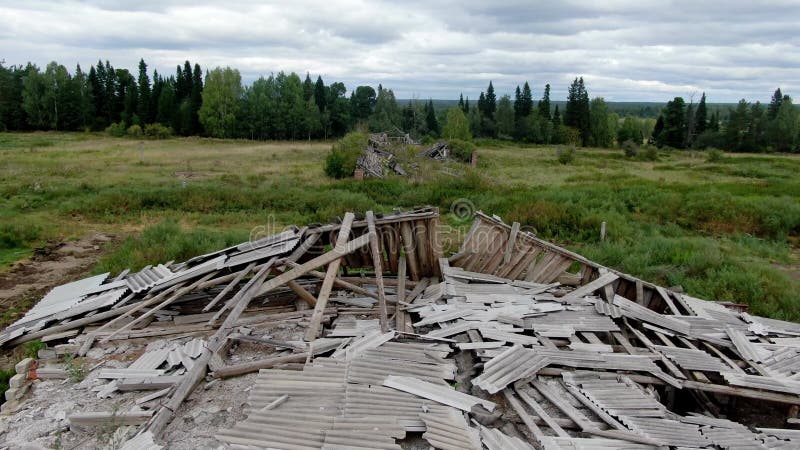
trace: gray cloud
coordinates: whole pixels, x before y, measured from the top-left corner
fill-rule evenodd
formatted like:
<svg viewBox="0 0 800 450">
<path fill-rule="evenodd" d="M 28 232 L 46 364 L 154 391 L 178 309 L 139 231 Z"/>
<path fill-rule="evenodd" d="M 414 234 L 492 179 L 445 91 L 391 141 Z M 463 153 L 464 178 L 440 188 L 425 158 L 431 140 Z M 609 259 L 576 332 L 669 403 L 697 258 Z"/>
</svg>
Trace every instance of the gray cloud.
<svg viewBox="0 0 800 450">
<path fill-rule="evenodd" d="M 240 69 L 246 82 L 279 70 L 322 75 L 328 81 L 343 81 L 349 88 L 364 83 L 392 87 L 400 98 L 456 98 L 462 92 L 474 99 L 491 78 L 500 93 L 512 93 L 515 86 L 529 80 L 538 96 L 545 83 L 551 83 L 554 97 L 563 99 L 568 83 L 576 76 L 584 76 L 591 95 L 622 101 L 664 101 L 672 97 L 706 91 L 711 101 L 766 100 L 777 85 L 790 94 L 800 87 L 800 38 L 795 31 L 800 5 L 797 0 L 752 1 L 574 0 L 555 2 L 520 0 L 489 2 L 481 0 L 409 0 L 405 2 L 346 0 L 273 2 L 232 0 L 224 3 L 180 0 L 122 2 L 106 0 L 74 1 L 0 1 L 0 58 L 11 64 L 59 62 L 71 68 L 78 62 L 85 68 L 101 59 L 134 70 L 140 57 L 162 73 L 172 73 L 186 58 L 205 67 L 228 66 Z"/>
</svg>

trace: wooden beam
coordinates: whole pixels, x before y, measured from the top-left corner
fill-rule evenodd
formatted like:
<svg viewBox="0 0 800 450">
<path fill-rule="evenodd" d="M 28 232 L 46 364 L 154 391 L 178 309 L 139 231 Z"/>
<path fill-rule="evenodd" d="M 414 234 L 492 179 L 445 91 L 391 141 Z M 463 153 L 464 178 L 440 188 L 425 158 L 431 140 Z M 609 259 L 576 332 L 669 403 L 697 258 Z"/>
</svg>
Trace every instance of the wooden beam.
<svg viewBox="0 0 800 450">
<path fill-rule="evenodd" d="M 202 312 L 208 312 L 238 284 L 246 275 L 252 271 L 256 264 L 257 263 L 253 262 L 244 269 L 237 273 L 235 278 L 210 302 L 202 309 Z"/>
<path fill-rule="evenodd" d="M 328 268 L 319 293 L 313 314 L 311 318 L 309 326 L 305 334 L 305 339 L 310 342 L 315 340 L 319 332 L 324 310 L 334 284 L 334 280 L 338 274 L 341 260 L 340 258 L 350 252 L 345 252 L 345 243 L 349 237 L 350 231 L 354 218 L 354 214 L 347 212 L 345 216 L 338 234 L 334 251 L 329 253 L 337 252 L 341 255 L 328 263 Z M 370 235 L 366 235 L 366 240 L 370 242 Z"/>
<path fill-rule="evenodd" d="M 398 283 L 396 296 L 398 309 L 396 307 L 395 316 L 396 322 L 395 329 L 399 331 L 405 331 L 408 315 L 406 312 L 399 309 L 400 303 L 401 301 L 405 301 L 406 261 L 404 256 L 400 256 L 398 263 Z"/>
<path fill-rule="evenodd" d="M 304 352 L 285 355 L 277 356 L 239 364 L 226 366 L 212 372 L 212 376 L 216 378 L 225 378 L 255 372 L 259 370 L 273 367 L 280 364 L 300 362 L 305 362 L 310 353 Z"/>
<path fill-rule="evenodd" d="M 506 243 L 506 246 L 503 258 L 503 264 L 508 264 L 511 260 L 512 255 L 516 245 L 517 235 L 519 231 L 520 227 L 520 222 L 513 222 L 513 223 L 508 240 Z"/>
<path fill-rule="evenodd" d="M 378 239 L 375 223 L 374 213 L 371 211 L 367 211 L 366 216 L 368 227 L 368 231 L 375 275 L 378 294 L 379 317 L 379 321 L 382 332 L 385 333 L 389 331 L 385 293 L 383 281 L 382 252 Z"/>
</svg>

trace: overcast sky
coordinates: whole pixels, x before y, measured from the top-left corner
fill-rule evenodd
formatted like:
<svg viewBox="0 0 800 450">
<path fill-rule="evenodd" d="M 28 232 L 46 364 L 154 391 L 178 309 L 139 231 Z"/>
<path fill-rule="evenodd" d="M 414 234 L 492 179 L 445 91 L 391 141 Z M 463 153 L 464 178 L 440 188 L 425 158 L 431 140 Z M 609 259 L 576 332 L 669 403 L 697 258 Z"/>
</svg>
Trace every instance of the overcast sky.
<svg viewBox="0 0 800 450">
<path fill-rule="evenodd" d="M 73 70 L 77 62 L 85 68 L 101 59 L 134 71 L 140 57 L 159 72 L 174 73 L 176 65 L 187 59 L 206 68 L 225 65 L 239 69 L 246 83 L 263 74 L 280 71 L 321 74 L 326 82 L 343 81 L 349 89 L 361 83 L 391 87 L 398 98 L 458 99 L 459 92 L 474 99 L 491 79 L 499 93 L 512 93 L 515 86 L 529 80 L 537 98 L 546 82 L 552 85 L 554 99 L 562 99 L 573 77 L 583 75 L 590 95 L 617 101 L 660 101 L 707 92 L 710 102 L 728 102 L 743 99 L 767 101 L 775 87 L 800 97 L 800 0 L 746 1 L 591 0 L 563 1 L 506 0 L 502 1 L 448 0 L 365 1 L 355 0 L 224 1 L 206 2 L 200 0 L 76 1 L 0 0 L 0 58 L 13 65 L 31 61 L 43 67 L 53 59 Z"/>
</svg>

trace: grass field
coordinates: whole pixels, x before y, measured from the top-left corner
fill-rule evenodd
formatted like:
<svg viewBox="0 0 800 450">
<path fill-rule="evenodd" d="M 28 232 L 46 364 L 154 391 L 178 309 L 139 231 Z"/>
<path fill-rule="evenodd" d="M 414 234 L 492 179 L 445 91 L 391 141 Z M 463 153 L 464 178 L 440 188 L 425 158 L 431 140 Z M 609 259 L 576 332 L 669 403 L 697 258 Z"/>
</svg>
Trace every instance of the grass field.
<svg viewBox="0 0 800 450">
<path fill-rule="evenodd" d="M 330 143 L 271 143 L 190 138 L 161 141 L 142 141 L 87 134 L 35 133 L 31 134 L 0 134 L 0 267 L 30 254 L 31 249 L 49 240 L 70 240 L 98 230 L 127 237 L 105 255 L 94 271 L 116 271 L 186 257 L 247 239 L 254 227 L 328 221 L 346 210 L 383 211 L 429 204 L 440 207 L 448 224 L 466 228 L 449 210 L 452 203 L 464 198 L 483 211 L 533 227 L 541 237 L 555 241 L 601 263 L 663 285 L 682 285 L 688 293 L 710 299 L 748 303 L 754 313 L 800 321 L 800 282 L 798 278 L 800 222 L 800 157 L 792 155 L 726 155 L 720 162 L 708 163 L 704 154 L 686 152 L 662 153 L 658 162 L 626 159 L 621 150 L 579 149 L 573 163 L 561 166 L 552 147 L 520 147 L 491 142 L 479 145 L 479 163 L 476 171 L 423 163 L 416 178 L 362 181 L 327 179 L 321 168 Z M 608 240 L 601 242 L 598 232 L 603 221 L 608 223 Z"/>
</svg>

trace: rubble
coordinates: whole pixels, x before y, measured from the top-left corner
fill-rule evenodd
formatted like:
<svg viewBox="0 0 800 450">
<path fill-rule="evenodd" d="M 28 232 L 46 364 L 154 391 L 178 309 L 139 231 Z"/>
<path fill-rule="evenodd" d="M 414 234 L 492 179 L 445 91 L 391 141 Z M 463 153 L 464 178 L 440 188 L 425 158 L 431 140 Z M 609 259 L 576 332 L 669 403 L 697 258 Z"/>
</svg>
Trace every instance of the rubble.
<svg viewBox="0 0 800 450">
<path fill-rule="evenodd" d="M 0 343 L 7 348 L 38 339 L 54 344 L 46 359 L 20 361 L 0 429 L 0 441 L 11 447 L 34 441 L 49 446 L 55 438 L 100 440 L 87 429 L 114 425 L 112 437 L 123 448 L 192 448 L 196 446 L 241 448 L 416 449 L 420 440 L 440 449 L 679 448 L 796 448 L 800 439 L 797 416 L 800 399 L 800 325 L 761 317 L 667 289 L 605 267 L 480 212 L 456 254 L 445 257 L 439 235 L 438 211 L 430 207 L 408 212 L 358 218 L 349 213 L 338 223 L 297 228 L 178 263 L 157 264 L 132 273 L 98 275 L 55 288 L 23 317 L 0 333 Z M 85 369 L 85 380 L 73 380 L 74 362 L 60 364 L 55 355 L 77 355 L 97 362 Z M 52 398 L 59 389 L 69 396 L 69 404 Z M 30 422 L 45 413 L 50 423 Z M 68 380 L 52 379 L 52 374 L 69 374 Z M 767 416 L 751 413 L 767 406 Z"/>
</svg>

